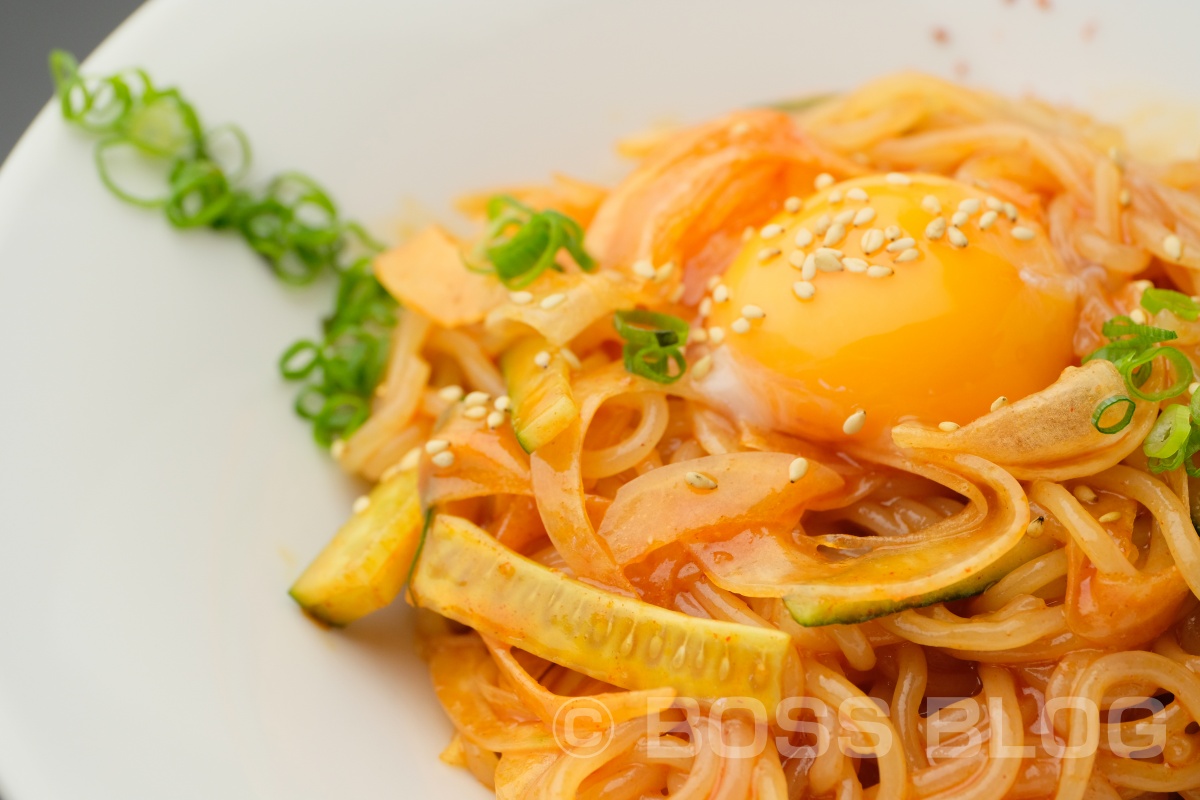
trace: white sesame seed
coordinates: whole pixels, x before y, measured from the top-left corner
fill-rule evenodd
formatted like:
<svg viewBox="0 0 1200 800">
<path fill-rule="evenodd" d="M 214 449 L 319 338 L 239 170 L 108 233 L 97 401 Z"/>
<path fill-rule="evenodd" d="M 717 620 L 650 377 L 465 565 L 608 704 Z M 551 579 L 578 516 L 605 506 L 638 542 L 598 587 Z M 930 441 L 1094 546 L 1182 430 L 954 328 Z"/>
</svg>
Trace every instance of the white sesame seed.
<svg viewBox="0 0 1200 800">
<path fill-rule="evenodd" d="M 1008 398 L 1005 396 L 999 396 L 993 402 L 990 407 L 990 411 L 996 411 L 1001 408 L 1005 406 L 1008 402 Z"/>
<path fill-rule="evenodd" d="M 814 284 L 808 281 L 795 281 L 792 286 L 793 291 L 800 300 L 811 300 L 815 294 L 815 288 Z"/>
<path fill-rule="evenodd" d="M 759 306 L 751 304 L 747 304 L 742 307 L 741 312 L 744 317 L 748 319 L 762 319 L 766 316 L 764 310 Z"/>
<path fill-rule="evenodd" d="M 925 229 L 924 234 L 927 239 L 934 240 L 940 239 L 946 233 L 946 222 L 944 218 L 939 216 L 929 222 Z"/>
<path fill-rule="evenodd" d="M 475 420 L 479 420 L 484 418 L 489 414 L 487 407 L 482 405 L 466 408 L 463 412 L 463 416 L 468 419 Z"/>
<path fill-rule="evenodd" d="M 801 270 L 801 278 L 804 280 L 811 280 L 815 277 L 817 270 L 816 258 L 814 254 L 810 254 L 805 257 Z"/>
<path fill-rule="evenodd" d="M 453 465 L 455 461 L 455 456 L 453 452 L 445 451 L 432 456 L 431 460 L 434 465 L 440 468 L 447 468 Z"/>
<path fill-rule="evenodd" d="M 708 317 L 711 313 L 713 302 L 711 297 L 704 297 L 701 301 L 698 307 L 698 312 L 701 317 Z"/>
<path fill-rule="evenodd" d="M 515 291 L 510 293 L 509 296 L 511 302 L 518 305 L 526 305 L 533 301 L 533 296 L 531 292 L 522 290 L 520 291 Z"/>
<path fill-rule="evenodd" d="M 814 257 L 815 266 L 819 271 L 826 272 L 837 272 L 843 269 L 839 251 L 828 249 L 830 248 L 820 248 L 815 252 Z"/>
<path fill-rule="evenodd" d="M 988 196 L 984 202 L 987 208 L 1000 213 L 1003 209 L 1003 203 L 997 198 L 993 196 Z"/>
<path fill-rule="evenodd" d="M 504 412 L 510 409 L 512 404 L 511 398 L 506 395 L 496 398 L 492 406 L 498 411 Z"/>
<path fill-rule="evenodd" d="M 813 233 L 819 236 L 824 234 L 832 224 L 832 220 L 829 214 L 823 214 L 813 223 Z"/>
<path fill-rule="evenodd" d="M 803 457 L 798 457 L 789 464 L 788 475 L 790 483 L 795 483 L 803 478 L 807 473 L 809 466 L 808 460 Z"/>
<path fill-rule="evenodd" d="M 1089 486 L 1081 484 L 1075 487 L 1072 493 L 1080 502 L 1090 504 L 1095 502 L 1098 498 L 1094 491 Z"/>
<path fill-rule="evenodd" d="M 842 190 L 834 189 L 829 194 L 827 199 L 830 204 L 838 204 L 842 202 L 843 198 Z"/>
<path fill-rule="evenodd" d="M 717 488 L 717 482 L 711 477 L 702 473 L 689 471 L 685 475 L 685 480 L 687 484 L 694 488 L 706 491 L 710 491 Z"/>
<path fill-rule="evenodd" d="M 947 232 L 947 238 L 952 246 L 958 248 L 965 248 L 969 243 L 965 234 L 958 227 L 950 227 Z"/>
<path fill-rule="evenodd" d="M 687 340 L 688 338 L 688 343 L 705 343 L 708 339 L 707 331 L 702 327 L 696 327 L 689 330 Z"/>
<path fill-rule="evenodd" d="M 551 356 L 549 352 L 543 350 L 537 353 L 534 358 L 534 364 L 543 369 L 547 369 L 551 361 Z"/>
<path fill-rule="evenodd" d="M 802 269 L 806 257 L 804 252 L 798 249 L 790 252 L 788 256 L 788 261 L 791 266 L 797 269 Z"/>
<path fill-rule="evenodd" d="M 1006 217 L 1011 221 L 1016 221 L 1018 217 L 1018 212 L 1016 206 L 1010 202 L 1006 202 L 1004 205 L 1004 212 Z"/>
<path fill-rule="evenodd" d="M 743 120 L 736 123 L 730 128 L 730 133 L 731 137 L 738 137 L 743 135 L 749 131 L 750 127 L 749 123 Z"/>
<path fill-rule="evenodd" d="M 784 229 L 780 224 L 768 224 L 761 229 L 760 234 L 761 238 L 766 239 L 772 238 L 782 233 Z"/>
<path fill-rule="evenodd" d="M 1115 165 L 1119 167 L 1123 166 L 1123 155 L 1120 149 L 1115 145 L 1109 147 L 1107 153 L 1109 158 Z"/>
<path fill-rule="evenodd" d="M 852 224 L 856 227 L 868 224 L 874 220 L 876 216 L 876 212 L 873 207 L 867 206 L 859 210 L 853 217 Z"/>
<path fill-rule="evenodd" d="M 823 239 L 823 246 L 830 247 L 839 243 L 846 237 L 846 229 L 843 223 L 837 222 L 830 226 Z"/>
<path fill-rule="evenodd" d="M 344 439 L 339 438 L 334 440 L 330 448 L 330 454 L 335 459 L 340 459 L 345 452 L 347 446 Z"/>
<path fill-rule="evenodd" d="M 851 224 L 857 213 L 855 209 L 846 209 L 833 217 L 833 223 L 838 224 L 847 225 Z"/>
<path fill-rule="evenodd" d="M 944 421 L 938 424 L 939 429 L 944 432 L 952 432 L 958 430 L 960 426 L 956 423 L 951 421 Z"/>
<path fill-rule="evenodd" d="M 790 213 L 796 213 L 801 209 L 802 205 L 800 198 L 792 196 L 787 198 L 784 203 L 785 210 Z"/>
<path fill-rule="evenodd" d="M 704 354 L 691 365 L 691 372 L 693 380 L 702 380 L 711 371 L 712 365 L 712 356 L 709 354 Z"/>
<path fill-rule="evenodd" d="M 369 496 L 364 495 L 357 498 L 352 505 L 352 510 L 354 514 L 359 514 L 365 511 L 369 508 L 371 502 Z"/>
<path fill-rule="evenodd" d="M 887 182 L 894 185 L 906 186 L 911 184 L 911 179 L 906 174 L 895 172 L 887 173 L 886 180 Z"/>
<path fill-rule="evenodd" d="M 440 398 L 448 402 L 456 402 L 463 398 L 464 392 L 463 388 L 458 385 L 449 385 L 442 388 L 437 392 Z"/>
<path fill-rule="evenodd" d="M 719 284 L 713 289 L 712 298 L 715 303 L 722 303 L 728 301 L 730 296 L 730 290 L 725 284 Z"/>
<path fill-rule="evenodd" d="M 843 265 L 848 272 L 857 273 L 865 273 L 869 266 L 867 261 L 857 258 L 847 257 L 842 260 Z"/>
<path fill-rule="evenodd" d="M 1032 229 L 1022 226 L 1015 226 L 1011 229 L 1011 233 L 1014 238 L 1020 241 L 1030 241 L 1036 236 Z"/>
<path fill-rule="evenodd" d="M 879 250 L 884 244 L 885 240 L 885 236 L 883 232 L 875 227 L 864 232 L 860 240 L 860 247 L 864 254 L 869 255 Z"/>
<path fill-rule="evenodd" d="M 421 452 L 421 448 L 417 447 L 413 447 L 401 458 L 397 465 L 400 471 L 407 471 L 416 468 L 419 463 Z"/>
<path fill-rule="evenodd" d="M 751 328 L 750 321 L 744 317 L 740 317 L 731 323 L 730 328 L 734 333 L 743 334 L 748 332 Z"/>
<path fill-rule="evenodd" d="M 655 269 L 652 263 L 648 260 L 639 260 L 632 265 L 632 273 L 647 280 L 653 280 L 655 276 Z"/>
<path fill-rule="evenodd" d="M 577 355 L 568 347 L 564 347 L 559 350 L 560 355 L 568 365 L 570 369 L 577 370 L 582 368 L 581 362 Z"/>
<path fill-rule="evenodd" d="M 493 411 L 488 414 L 486 422 L 487 426 L 490 430 L 494 430 L 501 426 L 505 419 L 504 413 L 499 411 Z"/>
<path fill-rule="evenodd" d="M 925 195 L 921 202 L 921 208 L 931 214 L 937 215 L 941 213 L 942 209 L 940 201 L 933 195 Z"/>
<path fill-rule="evenodd" d="M 986 230 L 996 222 L 998 218 L 998 213 L 992 209 L 983 213 L 980 217 L 977 224 L 980 230 Z"/>
<path fill-rule="evenodd" d="M 882 265 L 870 265 L 866 271 L 866 276 L 873 278 L 881 278 L 888 277 L 894 274 L 894 270 L 890 267 Z"/>
<path fill-rule="evenodd" d="M 681 283 L 674 287 L 668 296 L 668 301 L 674 303 L 679 302 L 682 298 L 686 287 Z"/>
<path fill-rule="evenodd" d="M 1099 523 L 1104 524 L 1115 522 L 1121 519 L 1122 515 L 1121 511 L 1111 511 L 1100 516 L 1097 520 Z"/>
<path fill-rule="evenodd" d="M 868 193 L 860 187 L 854 187 L 846 191 L 846 198 L 850 200 L 859 201 L 867 201 L 869 197 Z"/>
<path fill-rule="evenodd" d="M 708 328 L 709 341 L 714 345 L 720 345 L 725 339 L 726 334 L 723 328 L 719 326 L 712 326 Z"/>
<path fill-rule="evenodd" d="M 894 263 L 905 263 L 913 261 L 920 257 L 920 251 L 915 248 L 908 248 L 902 252 L 893 259 Z"/>
<path fill-rule="evenodd" d="M 1170 234 L 1163 239 L 1162 246 L 1168 257 L 1177 262 L 1182 257 L 1183 251 L 1183 245 L 1181 239 L 1174 234 Z"/>
<path fill-rule="evenodd" d="M 470 407 L 484 405 L 489 401 L 490 396 L 487 392 L 481 391 L 472 391 L 463 398 L 464 405 Z"/>
<path fill-rule="evenodd" d="M 1044 526 L 1044 516 L 1038 516 L 1029 522 L 1024 533 L 1031 538 L 1037 538 L 1042 534 Z"/>
<path fill-rule="evenodd" d="M 884 236 L 889 242 L 899 238 L 903 235 L 902 229 L 896 225 L 890 225 L 884 229 Z"/>
<path fill-rule="evenodd" d="M 979 199 L 975 198 L 968 198 L 961 201 L 958 206 L 958 210 L 966 213 L 969 215 L 977 213 L 981 210 L 981 203 Z"/>
<path fill-rule="evenodd" d="M 742 238 L 743 242 L 748 242 L 754 238 L 756 234 L 755 228 L 751 226 L 747 226 L 743 231 Z"/>
<path fill-rule="evenodd" d="M 669 261 L 657 269 L 655 273 L 654 280 L 658 281 L 662 281 L 669 277 L 675 266 L 673 261 Z"/>
<path fill-rule="evenodd" d="M 835 180 L 831 174 L 827 173 L 821 173 L 814 179 L 814 185 L 817 190 L 822 190 L 833 184 Z"/>
<path fill-rule="evenodd" d="M 1146 324 L 1148 321 L 1147 316 L 1143 310 L 1137 307 L 1130 312 L 1129 316 L 1132 321 L 1137 324 Z"/>
<path fill-rule="evenodd" d="M 540 308 L 544 310 L 551 310 L 562 304 L 567 298 L 566 293 L 553 293 L 543 298 L 539 304 Z"/>
<path fill-rule="evenodd" d="M 1122 189 L 1119 194 L 1118 198 L 1119 204 L 1123 207 L 1128 207 L 1131 203 L 1131 192 L 1127 189 Z"/>
<path fill-rule="evenodd" d="M 898 239 L 888 244 L 886 248 L 887 252 L 894 253 L 903 251 L 908 249 L 914 247 L 916 243 L 914 239 L 910 237 L 907 237 Z"/>
<path fill-rule="evenodd" d="M 950 221 L 952 226 L 961 227 L 967 223 L 969 219 L 969 215 L 965 212 L 960 210 L 955 212 L 951 217 Z"/>
<path fill-rule="evenodd" d="M 426 454 L 434 455 L 443 452 L 449 449 L 450 445 L 448 441 L 443 439 L 432 439 L 426 442 L 425 447 Z"/>
<path fill-rule="evenodd" d="M 801 248 L 809 246 L 813 241 L 814 237 L 812 231 L 805 228 L 801 228 L 795 233 L 794 242 L 796 246 Z"/>
<path fill-rule="evenodd" d="M 860 432 L 865 425 L 866 412 L 862 410 L 858 410 L 847 417 L 843 424 L 843 432 L 847 435 L 854 435 Z"/>
<path fill-rule="evenodd" d="M 764 263 L 772 259 L 781 254 L 781 250 L 778 248 L 764 248 L 758 251 L 757 257 L 760 263 Z"/>
</svg>

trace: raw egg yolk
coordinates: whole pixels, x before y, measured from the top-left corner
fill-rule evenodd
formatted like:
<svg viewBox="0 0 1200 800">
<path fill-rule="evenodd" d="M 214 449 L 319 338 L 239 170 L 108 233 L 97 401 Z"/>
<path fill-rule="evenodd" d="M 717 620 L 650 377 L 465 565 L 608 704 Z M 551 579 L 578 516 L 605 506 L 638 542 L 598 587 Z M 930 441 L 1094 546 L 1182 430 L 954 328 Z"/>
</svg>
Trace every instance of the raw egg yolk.
<svg viewBox="0 0 1200 800">
<path fill-rule="evenodd" d="M 714 291 L 709 331 L 720 328 L 710 383 L 717 400 L 757 422 L 821 440 L 878 439 L 900 420 L 965 423 L 987 412 L 1000 396 L 1012 401 L 1048 386 L 1073 359 L 1072 341 L 1077 315 L 1076 291 L 1039 224 L 1019 217 L 1015 208 L 974 187 L 931 174 L 867 176 L 825 188 L 797 207 L 797 201 L 748 239 Z M 739 390 L 749 402 L 738 403 Z"/>
</svg>

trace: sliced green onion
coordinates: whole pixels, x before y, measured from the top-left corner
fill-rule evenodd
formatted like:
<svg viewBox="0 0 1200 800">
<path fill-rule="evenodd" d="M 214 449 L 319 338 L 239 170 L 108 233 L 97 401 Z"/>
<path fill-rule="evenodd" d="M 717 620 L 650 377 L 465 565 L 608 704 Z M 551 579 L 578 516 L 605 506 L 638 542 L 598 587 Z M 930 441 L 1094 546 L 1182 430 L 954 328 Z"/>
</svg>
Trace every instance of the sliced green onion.
<svg viewBox="0 0 1200 800">
<path fill-rule="evenodd" d="M 497 195 L 489 199 L 487 206 L 488 228 L 467 263 L 474 271 L 493 272 L 508 288 L 515 289 L 529 285 L 548 269 L 563 270 L 557 262 L 557 254 L 564 248 L 580 268 L 586 271 L 595 270 L 595 262 L 583 247 L 583 229 L 575 220 L 554 210 L 537 211 L 508 195 Z"/>
<path fill-rule="evenodd" d="M 1191 431 L 1191 415 L 1188 405 L 1174 404 L 1164 408 L 1143 443 L 1143 452 L 1150 457 L 1160 459 L 1168 458 L 1181 451 L 1187 441 Z"/>
<path fill-rule="evenodd" d="M 1132 394 L 1141 399 L 1152 401 L 1160 401 L 1172 398 L 1186 390 L 1193 377 L 1193 369 L 1190 361 L 1181 351 L 1172 347 L 1152 347 L 1121 364 L 1119 368 L 1125 378 Z M 1160 357 L 1165 359 L 1175 372 L 1175 379 L 1168 387 L 1156 392 L 1143 392 L 1140 387 L 1144 384 L 1155 359 Z"/>
<path fill-rule="evenodd" d="M 1124 395 L 1116 395 L 1101 402 L 1094 411 L 1092 417 L 1092 423 L 1099 432 L 1105 434 L 1114 434 L 1119 432 L 1129 425 L 1136 410 L 1136 402 Z M 1101 421 L 1108 410 L 1117 405 L 1124 405 L 1125 410 L 1121 419 L 1112 425 L 1103 425 Z"/>
<path fill-rule="evenodd" d="M 640 309 L 618 311 L 614 313 L 614 326 L 618 334 L 628 343 L 642 347 L 646 346 L 671 347 L 686 343 L 689 327 L 685 321 L 672 315 Z"/>
<path fill-rule="evenodd" d="M 686 372 L 686 360 L 682 352 L 677 348 L 661 348 L 651 345 L 643 347 L 628 343 L 623 350 L 623 358 L 625 367 L 628 372 L 660 383 L 667 384 L 677 381 Z M 675 370 L 671 369 L 674 364 Z"/>
<path fill-rule="evenodd" d="M 1152 287 L 1145 290 L 1141 299 L 1141 306 L 1152 313 L 1164 310 L 1169 311 L 1182 319 L 1193 321 L 1200 319 L 1200 305 L 1190 297 L 1177 291 Z"/>
<path fill-rule="evenodd" d="M 1103 335 L 1111 339 L 1117 339 L 1121 337 L 1130 337 L 1132 341 L 1147 344 L 1167 341 L 1177 339 L 1177 333 L 1167 329 L 1136 323 L 1130 317 L 1122 315 L 1113 318 L 1104 323 L 1102 330 Z"/>
</svg>

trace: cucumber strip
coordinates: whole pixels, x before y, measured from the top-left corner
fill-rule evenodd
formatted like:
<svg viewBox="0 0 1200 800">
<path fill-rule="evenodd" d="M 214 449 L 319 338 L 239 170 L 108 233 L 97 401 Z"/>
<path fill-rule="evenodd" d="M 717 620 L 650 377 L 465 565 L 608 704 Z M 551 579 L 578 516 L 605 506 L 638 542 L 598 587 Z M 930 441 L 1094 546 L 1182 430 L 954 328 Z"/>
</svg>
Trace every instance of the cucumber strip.
<svg viewBox="0 0 1200 800">
<path fill-rule="evenodd" d="M 779 630 L 697 618 L 583 584 L 510 551 L 477 526 L 457 517 L 439 515 L 432 525 L 412 579 L 411 594 L 417 603 L 502 641 L 605 682 L 628 689 L 674 688 L 680 695 L 697 698 L 747 695 L 774 709 L 781 696 L 781 675 L 791 647 L 789 636 Z"/>
<path fill-rule="evenodd" d="M 532 336 L 517 342 L 501 356 L 501 367 L 512 403 L 512 419 L 517 440 L 527 453 L 531 453 L 560 434 L 579 414 L 570 387 L 568 365 L 552 346 L 540 336 Z M 538 361 L 546 357 L 550 358 L 544 367 Z"/>
</svg>

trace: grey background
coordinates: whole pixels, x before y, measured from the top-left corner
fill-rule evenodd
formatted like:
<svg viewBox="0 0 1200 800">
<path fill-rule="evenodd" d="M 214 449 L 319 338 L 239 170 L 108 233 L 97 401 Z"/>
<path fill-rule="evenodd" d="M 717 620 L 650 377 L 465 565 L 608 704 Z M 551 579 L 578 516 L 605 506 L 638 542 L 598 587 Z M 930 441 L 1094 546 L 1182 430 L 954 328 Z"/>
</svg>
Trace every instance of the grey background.
<svg viewBox="0 0 1200 800">
<path fill-rule="evenodd" d="M 142 0 L 0 0 L 0 110 L 0 161 L 4 160 L 32 119 L 52 95 L 54 88 L 47 69 L 48 52 L 56 46 L 74 53 L 81 60 L 141 4 Z"/>
</svg>

